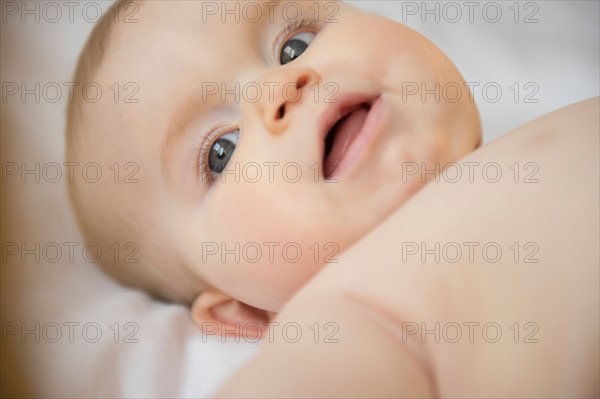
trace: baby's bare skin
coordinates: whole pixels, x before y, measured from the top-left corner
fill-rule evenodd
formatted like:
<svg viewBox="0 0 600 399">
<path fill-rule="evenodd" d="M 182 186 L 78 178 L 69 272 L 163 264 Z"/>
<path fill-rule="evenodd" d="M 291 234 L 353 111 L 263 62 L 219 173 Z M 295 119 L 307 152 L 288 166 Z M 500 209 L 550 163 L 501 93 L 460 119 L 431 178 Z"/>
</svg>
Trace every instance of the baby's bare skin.
<svg viewBox="0 0 600 399">
<path fill-rule="evenodd" d="M 471 183 L 466 179 L 429 185 L 384 223 L 342 256 L 339 263 L 328 266 L 287 305 L 276 321 L 282 324 L 293 322 L 306 326 L 331 322 L 337 324 L 336 343 L 326 343 L 307 333 L 295 344 L 279 339 L 265 343 L 259 356 L 224 388 L 220 397 L 245 396 L 273 397 L 294 396 L 410 397 L 423 396 L 460 397 L 598 397 L 599 265 L 597 245 L 599 238 L 598 114 L 599 98 L 594 98 L 548 114 L 515 130 L 466 157 L 460 162 L 498 163 L 506 174 L 511 164 L 532 162 L 539 168 L 533 177 L 539 182 L 524 184 L 522 173 L 515 184 L 514 174 L 493 184 L 480 179 Z M 474 263 L 465 255 L 453 264 L 454 255 L 441 256 L 439 264 L 429 255 L 424 263 L 419 256 L 406 256 L 406 242 L 427 243 L 430 249 L 437 243 L 465 242 L 496 243 L 505 252 L 496 263 L 486 262 L 476 250 Z M 438 344 L 434 334 L 412 334 L 415 325 L 433 330 L 436 322 L 443 326 L 459 324 L 463 335 L 455 344 L 456 329 L 440 331 Z M 497 323 L 503 335 L 498 339 L 496 329 L 482 330 L 486 323 Z M 517 263 L 510 248 L 516 241 L 521 249 Z M 524 251 L 524 243 L 534 243 L 538 252 Z"/>
<path fill-rule="evenodd" d="M 584 356 L 598 351 L 597 281 L 598 157 L 597 99 L 557 112 L 525 126 L 465 158 L 463 162 L 497 162 L 506 178 L 495 184 L 466 180 L 430 185 L 413 197 L 425 182 L 405 173 L 413 162 L 442 163 L 460 159 L 478 146 L 481 131 L 478 110 L 466 94 L 458 102 L 408 98 L 404 82 L 427 88 L 448 84 L 467 87 L 460 72 L 435 44 L 403 25 L 356 9 L 345 2 L 316 2 L 337 9 L 335 22 L 288 21 L 280 11 L 292 1 L 276 2 L 275 17 L 253 22 L 207 18 L 206 7 L 213 1 L 140 2 L 139 23 L 116 25 L 103 46 L 87 46 L 95 50 L 110 49 L 86 77 L 105 86 L 134 79 L 141 89 L 138 102 L 124 108 L 106 95 L 100 102 L 71 107 L 66 159 L 73 162 L 97 162 L 104 168 L 129 162 L 139 168 L 138 184 L 116 186 L 108 181 L 91 185 L 75 181 L 69 189 L 85 237 L 106 247 L 117 241 L 139 243 L 140 264 L 132 268 L 118 262 L 102 265 L 118 279 L 166 298 L 191 304 L 191 317 L 203 332 L 249 334 L 241 325 L 268 321 L 285 306 L 276 322 L 297 321 L 307 334 L 294 345 L 276 339 L 222 394 L 250 396 L 419 396 L 481 396 L 484 392 L 499 396 L 599 394 L 593 384 L 599 368 Z M 226 248 L 253 243 L 296 243 L 308 252 L 313 243 L 324 245 L 334 240 L 342 257 L 322 272 L 323 260 L 306 257 L 290 265 L 284 255 L 229 261 L 222 256 L 207 258 L 203 245 L 217 243 Z M 406 243 L 481 243 L 495 242 L 505 251 L 499 262 L 421 262 L 417 256 L 403 261 Z M 506 339 L 494 344 L 482 340 L 434 343 L 404 328 L 438 323 L 480 323 L 495 322 L 503 329 Z M 331 159 L 345 167 L 334 185 L 325 169 L 317 166 L 317 182 L 306 172 L 298 182 L 218 179 L 248 164 L 323 166 Z M 208 89 L 233 86 L 291 87 L 296 95 L 291 99 L 279 92 L 251 99 L 222 97 Z M 325 323 L 335 323 L 337 344 L 315 344 L 308 331 L 317 321 L 324 340 Z M 530 177 L 528 163 L 538 166 L 537 184 L 513 183 L 515 161 L 522 181 Z M 529 255 L 532 242 L 540 263 L 510 263 L 516 247 L 522 258 Z M 340 96 L 336 103 L 323 101 L 332 83 Z M 533 324 L 536 343 L 522 343 L 530 329 Z M 298 2 L 305 14 L 310 15 L 312 2 Z M 273 3 L 261 0 L 258 5 L 267 10 Z M 333 129 L 344 113 L 343 129 Z M 334 137 L 332 149 L 327 150 L 327 137 Z"/>
<path fill-rule="evenodd" d="M 315 246 L 329 254 L 332 241 L 340 254 L 384 220 L 424 185 L 415 175 L 401 183 L 403 162 L 450 162 L 476 149 L 482 135 L 479 114 L 465 80 L 450 59 L 429 40 L 403 24 L 356 9 L 347 1 L 252 2 L 262 10 L 260 20 L 226 18 L 206 12 L 215 1 L 140 1 L 137 24 L 115 24 L 106 44 L 107 51 L 92 80 L 108 87 L 116 81 L 135 81 L 140 88 L 138 103 L 117 104 L 108 95 L 92 105 L 81 101 L 81 110 L 68 130 L 67 159 L 71 162 L 96 162 L 106 169 L 115 164 L 139 167 L 138 183 L 117 185 L 109 181 L 91 185 L 79 180 L 70 185 L 71 197 L 84 235 L 107 250 L 114 242 L 135 242 L 139 247 L 140 267 L 105 261 L 104 269 L 117 279 L 168 299 L 192 304 L 192 316 L 201 329 L 204 323 L 241 323 L 259 312 L 266 319 L 269 312 L 278 312 L 291 296 L 323 266 L 323 256 L 308 255 Z M 256 245 L 265 252 L 256 259 L 226 257 L 226 250 Z M 450 102 L 440 98 L 439 91 L 447 85 L 461 88 L 461 95 Z M 290 242 L 306 255 L 290 263 L 281 249 Z M 436 91 L 433 96 L 408 95 L 407 84 Z M 227 94 L 237 87 L 259 87 L 258 96 Z M 288 18 L 284 11 L 289 6 L 299 7 L 304 18 Z M 335 19 L 315 18 L 315 6 L 322 13 L 334 8 Z M 326 165 L 339 166 L 339 174 L 329 175 Z M 243 172 L 253 168 L 261 178 Z M 293 49 L 296 58 L 282 57 Z"/>
</svg>

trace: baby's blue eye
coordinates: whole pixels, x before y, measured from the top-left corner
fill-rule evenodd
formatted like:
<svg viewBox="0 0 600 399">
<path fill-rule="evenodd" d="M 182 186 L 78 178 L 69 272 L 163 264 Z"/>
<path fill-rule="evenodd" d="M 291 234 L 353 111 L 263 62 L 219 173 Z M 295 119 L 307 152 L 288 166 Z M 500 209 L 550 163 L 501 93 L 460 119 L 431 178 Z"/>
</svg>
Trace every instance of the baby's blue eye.
<svg viewBox="0 0 600 399">
<path fill-rule="evenodd" d="M 280 62 L 282 66 L 292 61 L 300 56 L 308 47 L 317 34 L 313 32 L 309 32 L 305 31 L 297 34 L 291 37 L 285 41 L 282 47 L 280 57 Z"/>
<path fill-rule="evenodd" d="M 238 130 L 225 134 L 215 141 L 210 149 L 208 157 L 208 166 L 212 174 L 216 175 L 222 172 L 226 167 L 236 147 L 239 137 L 239 130 Z"/>
</svg>

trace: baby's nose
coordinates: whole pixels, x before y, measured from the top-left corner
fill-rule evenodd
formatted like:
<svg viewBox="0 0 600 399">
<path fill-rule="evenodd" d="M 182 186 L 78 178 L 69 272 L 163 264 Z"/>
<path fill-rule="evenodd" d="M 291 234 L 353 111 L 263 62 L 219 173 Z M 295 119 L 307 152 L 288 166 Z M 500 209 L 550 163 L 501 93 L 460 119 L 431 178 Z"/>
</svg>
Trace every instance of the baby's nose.
<svg viewBox="0 0 600 399">
<path fill-rule="evenodd" d="M 290 114 L 294 108 L 300 106 L 301 103 L 310 100 L 307 91 L 314 83 L 320 82 L 320 76 L 314 69 L 307 67 L 300 68 L 280 68 L 264 76 L 262 80 L 262 87 L 267 87 L 260 99 L 256 104 L 264 125 L 271 134 L 278 135 L 282 133 L 288 128 L 291 117 Z"/>
</svg>

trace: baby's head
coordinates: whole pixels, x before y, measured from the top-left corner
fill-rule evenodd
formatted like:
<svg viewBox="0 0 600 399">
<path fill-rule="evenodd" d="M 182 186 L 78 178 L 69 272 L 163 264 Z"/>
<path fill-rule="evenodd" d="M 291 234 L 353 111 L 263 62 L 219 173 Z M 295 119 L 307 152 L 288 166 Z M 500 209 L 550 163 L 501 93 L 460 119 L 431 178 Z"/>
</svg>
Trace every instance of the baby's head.
<svg viewBox="0 0 600 399">
<path fill-rule="evenodd" d="M 80 178 L 70 185 L 70 194 L 85 237 L 106 247 L 103 268 L 127 284 L 139 286 L 163 298 L 193 303 L 200 315 L 206 309 L 211 314 L 224 303 L 235 304 L 236 311 L 276 311 L 330 259 L 335 258 L 393 212 L 424 184 L 421 173 L 411 173 L 415 167 L 432 169 L 459 159 L 477 147 L 481 136 L 479 114 L 469 95 L 447 97 L 441 88 L 468 89 L 453 63 L 427 39 L 400 23 L 367 13 L 340 2 L 322 1 L 239 2 L 153 1 L 119 4 L 120 13 L 109 12 L 96 27 L 81 56 L 76 75 L 77 83 L 95 82 L 104 92 L 96 103 L 77 97 L 68 111 L 67 161 L 99 164 L 104 176 L 95 184 Z M 136 23 L 124 23 L 128 16 Z"/>
</svg>

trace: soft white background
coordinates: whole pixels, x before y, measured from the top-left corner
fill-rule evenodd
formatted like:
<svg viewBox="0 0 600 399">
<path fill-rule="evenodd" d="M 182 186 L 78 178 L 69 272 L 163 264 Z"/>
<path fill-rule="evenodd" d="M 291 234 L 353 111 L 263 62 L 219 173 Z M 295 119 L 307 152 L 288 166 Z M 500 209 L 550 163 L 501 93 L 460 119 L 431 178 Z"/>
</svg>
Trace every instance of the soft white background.
<svg viewBox="0 0 600 399">
<path fill-rule="evenodd" d="M 27 392 L 34 396 L 53 397 L 128 396 L 132 397 L 205 396 L 214 391 L 236 368 L 250 357 L 256 348 L 248 343 L 222 343 L 217 339 L 204 339 L 192 326 L 186 309 L 181 306 L 158 303 L 137 292 L 125 289 L 108 280 L 88 263 L 21 262 L 12 258 L 2 264 L 2 322 L 26 322 L 29 329 L 52 321 L 62 325 L 63 336 L 58 343 L 36 342 L 30 334 L 23 344 L 18 336 L 3 336 L 2 341 L 18 351 L 17 359 L 9 362 L 3 345 L 2 366 L 26 372 Z M 523 9 L 525 2 L 520 2 L 520 23 L 514 23 L 513 1 L 498 2 L 503 14 L 498 23 L 487 23 L 482 14 L 484 2 L 475 8 L 473 24 L 468 19 L 468 9 L 463 2 L 457 2 L 463 14 L 459 23 L 451 23 L 443 18 L 436 24 L 434 15 L 427 15 L 425 23 L 421 22 L 422 13 L 409 16 L 400 1 L 356 1 L 355 5 L 407 23 L 430 39 L 450 56 L 468 81 L 481 84 L 474 92 L 482 115 L 486 142 L 532 119 L 565 105 L 597 95 L 599 91 L 599 5 L 597 1 L 538 1 L 537 23 L 526 24 L 521 21 L 533 8 Z M 72 79 L 76 58 L 92 26 L 76 12 L 75 24 L 63 19 L 58 23 L 32 22 L 21 23 L 19 17 L 3 15 L 1 26 L 1 81 L 6 82 L 26 82 L 30 87 L 36 82 L 66 82 Z M 2 242 L 33 242 L 81 242 L 68 209 L 64 185 L 44 182 L 22 184 L 14 180 L 2 185 Z M 28 163 L 63 162 L 63 135 L 66 98 L 62 101 L 55 104 L 29 101 L 24 104 L 13 98 L 1 103 L 1 162 Z M 89 322 L 98 323 L 104 335 L 93 345 L 82 338 L 81 326 Z M 480 89 L 483 85 L 496 82 L 504 92 L 497 103 L 487 101 Z M 137 343 L 123 343 L 126 322 L 138 323 Z M 522 89 L 529 81 L 540 90 L 533 96 L 537 103 L 523 103 L 523 96 L 532 91 Z M 80 322 L 71 344 L 64 322 Z M 114 344 L 111 325 L 120 322 L 121 335 L 118 344 Z M 519 102 L 510 88 L 516 81 L 521 87 Z M 455 9 L 446 8 L 448 18 L 455 18 Z M 408 2 L 422 9 L 424 2 Z M 427 8 L 434 9 L 435 2 L 427 2 Z M 98 2 L 106 9 L 111 2 Z M 445 2 L 437 4 L 442 12 Z"/>
</svg>

